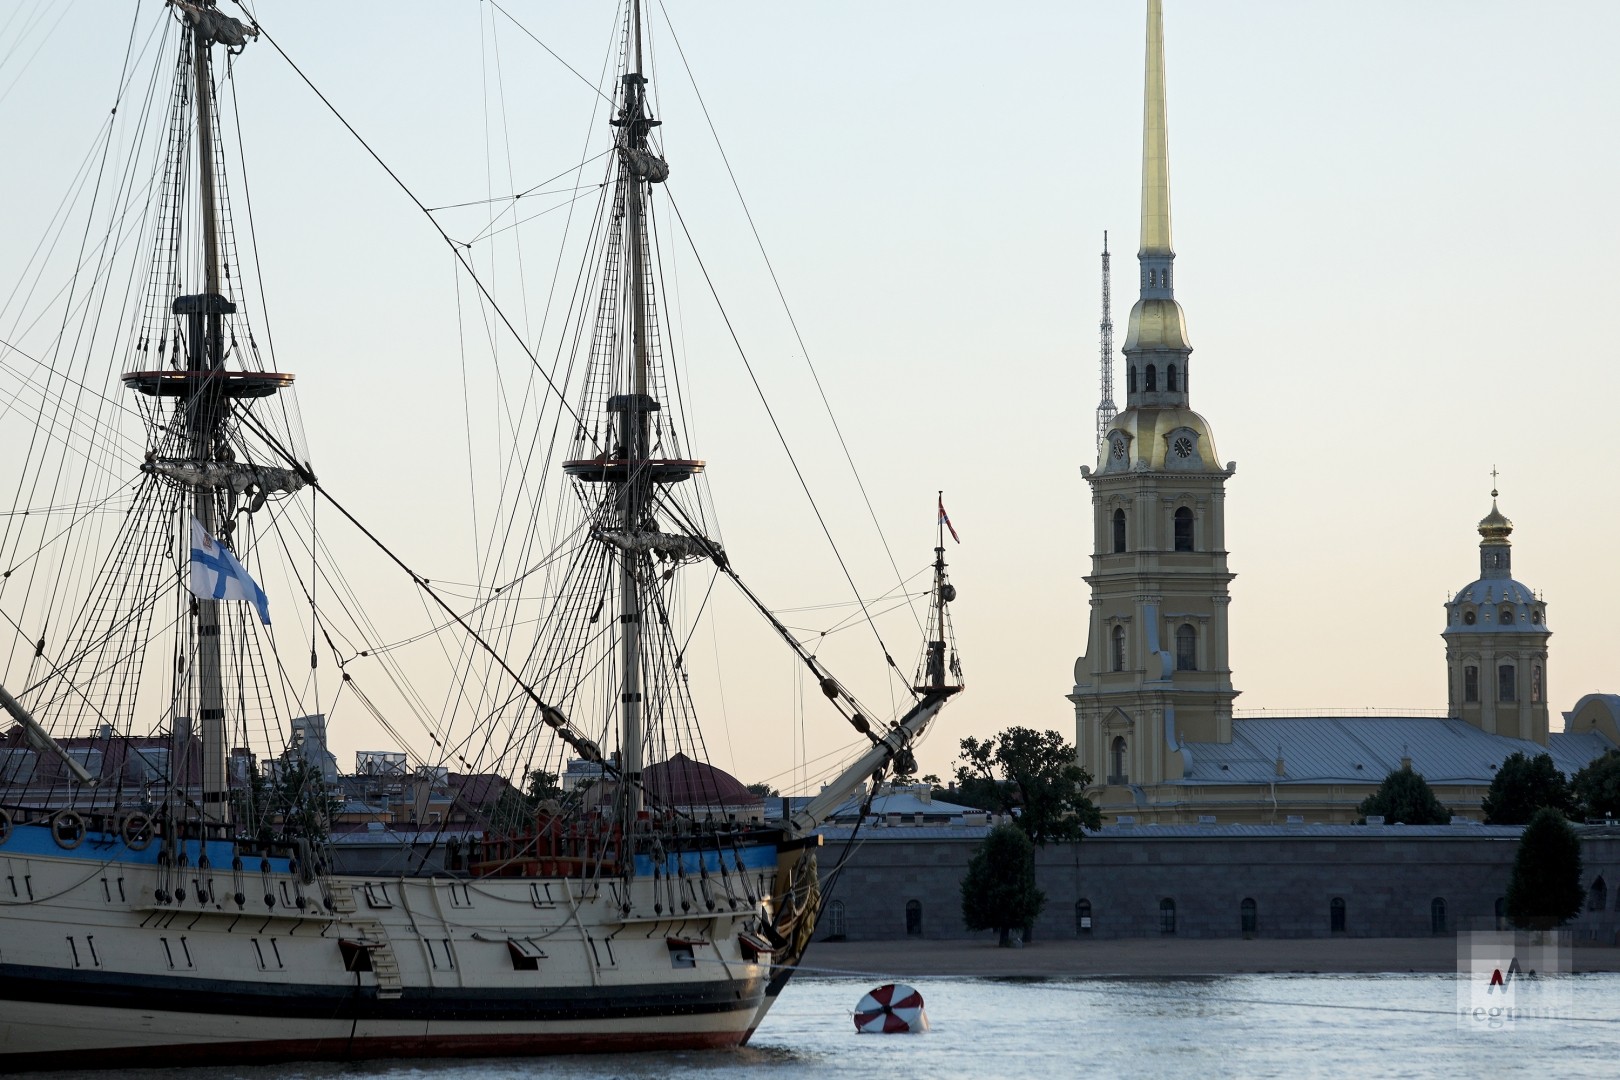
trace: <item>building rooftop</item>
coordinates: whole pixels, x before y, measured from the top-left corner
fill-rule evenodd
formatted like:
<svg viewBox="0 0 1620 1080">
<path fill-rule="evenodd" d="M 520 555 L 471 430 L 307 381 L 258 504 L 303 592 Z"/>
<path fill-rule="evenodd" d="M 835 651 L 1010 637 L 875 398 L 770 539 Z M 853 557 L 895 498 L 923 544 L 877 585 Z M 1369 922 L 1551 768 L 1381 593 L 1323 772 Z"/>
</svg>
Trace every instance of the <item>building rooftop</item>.
<svg viewBox="0 0 1620 1080">
<path fill-rule="evenodd" d="M 1229 784 L 1264 784 L 1379 783 L 1409 756 L 1413 769 L 1432 783 L 1488 786 L 1501 762 L 1516 751 L 1532 757 L 1548 752 L 1557 767 L 1569 777 L 1613 745 L 1598 732 L 1553 733 L 1545 749 L 1534 742 L 1485 733 L 1460 719 L 1419 717 L 1270 717 L 1234 720 L 1232 743 L 1201 742 L 1184 744 L 1192 763 L 1182 779 L 1167 782 L 1188 785 Z M 1276 772 L 1279 756 L 1284 763 L 1284 774 Z"/>
<path fill-rule="evenodd" d="M 1144 824 L 1106 825 L 1087 834 L 1085 841 L 1264 839 L 1372 840 L 1398 838 L 1417 839 L 1483 839 L 1518 841 L 1523 826 L 1493 826 L 1471 823 L 1436 826 L 1326 824 L 1322 823 L 1281 825 L 1241 824 Z M 990 826 L 955 826 L 947 828 L 924 826 L 876 827 L 867 824 L 860 831 L 860 841 L 920 841 L 979 840 L 988 833 Z M 849 840 L 853 829 L 849 826 L 826 826 L 819 830 L 830 849 Z"/>
</svg>

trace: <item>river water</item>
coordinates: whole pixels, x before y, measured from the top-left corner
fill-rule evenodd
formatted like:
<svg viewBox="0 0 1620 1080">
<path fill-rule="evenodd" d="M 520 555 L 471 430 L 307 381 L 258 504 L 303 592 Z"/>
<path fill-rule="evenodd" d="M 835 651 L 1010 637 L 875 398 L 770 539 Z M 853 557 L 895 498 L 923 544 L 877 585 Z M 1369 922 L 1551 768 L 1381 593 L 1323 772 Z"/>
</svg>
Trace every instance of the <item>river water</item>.
<svg viewBox="0 0 1620 1080">
<path fill-rule="evenodd" d="M 799 1077 L 1053 1080 L 1059 1077 L 1273 1077 L 1328 1076 L 1474 1077 L 1528 1075 L 1615 1077 L 1620 1074 L 1620 974 L 1573 975 L 1557 980 L 1557 1014 L 1512 1020 L 1477 1014 L 1460 1021 L 1458 987 L 1453 975 L 1265 975 L 1186 979 L 1002 980 L 947 978 L 913 980 L 926 999 L 932 1030 L 922 1035 L 858 1035 L 850 1014 L 871 981 L 836 978 L 799 978 L 787 989 L 748 1048 L 731 1052 L 512 1060 L 435 1061 L 164 1071 L 165 1078 L 280 1080 L 593 1080 L 673 1077 L 682 1080 L 795 1080 Z M 138 1072 L 73 1074 L 103 1080 L 159 1075 Z"/>
</svg>

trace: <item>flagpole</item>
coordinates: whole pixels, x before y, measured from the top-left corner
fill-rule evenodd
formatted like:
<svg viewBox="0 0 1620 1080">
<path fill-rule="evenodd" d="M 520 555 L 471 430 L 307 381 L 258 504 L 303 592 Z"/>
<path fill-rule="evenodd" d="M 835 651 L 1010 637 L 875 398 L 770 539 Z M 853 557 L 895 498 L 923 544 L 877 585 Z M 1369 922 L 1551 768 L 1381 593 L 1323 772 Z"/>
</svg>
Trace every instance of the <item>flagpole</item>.
<svg viewBox="0 0 1620 1080">
<path fill-rule="evenodd" d="M 942 498 L 942 489 L 937 492 L 937 513 L 936 517 L 937 535 L 937 546 L 942 549 L 943 545 L 944 519 L 945 514 L 944 512 Z"/>
</svg>

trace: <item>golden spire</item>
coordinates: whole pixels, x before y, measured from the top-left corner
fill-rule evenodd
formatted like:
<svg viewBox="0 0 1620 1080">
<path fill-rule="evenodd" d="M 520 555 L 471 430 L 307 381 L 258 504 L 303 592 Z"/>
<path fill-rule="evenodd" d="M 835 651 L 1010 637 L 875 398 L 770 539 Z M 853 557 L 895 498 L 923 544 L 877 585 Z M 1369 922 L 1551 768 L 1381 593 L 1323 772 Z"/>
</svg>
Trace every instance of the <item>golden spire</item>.
<svg viewBox="0 0 1620 1080">
<path fill-rule="evenodd" d="M 1162 0 L 1148 0 L 1141 214 L 1140 255 L 1172 253 L 1168 160 Z"/>
<path fill-rule="evenodd" d="M 1513 523 L 1500 512 L 1497 505 L 1499 493 L 1496 484 L 1498 472 L 1493 464 L 1492 474 L 1493 486 L 1491 493 L 1492 505 L 1490 513 L 1479 522 L 1478 529 L 1484 543 L 1510 544 L 1509 537 L 1513 530 Z"/>
<path fill-rule="evenodd" d="M 1184 313 L 1174 298 L 1169 194 L 1162 0 L 1149 0 L 1148 7 L 1143 147 L 1140 268 L 1140 297 L 1130 313 L 1124 350 L 1129 359 L 1127 403 L 1132 407 L 1151 405 L 1181 407 L 1187 405 L 1188 354 L 1191 350 Z"/>
</svg>

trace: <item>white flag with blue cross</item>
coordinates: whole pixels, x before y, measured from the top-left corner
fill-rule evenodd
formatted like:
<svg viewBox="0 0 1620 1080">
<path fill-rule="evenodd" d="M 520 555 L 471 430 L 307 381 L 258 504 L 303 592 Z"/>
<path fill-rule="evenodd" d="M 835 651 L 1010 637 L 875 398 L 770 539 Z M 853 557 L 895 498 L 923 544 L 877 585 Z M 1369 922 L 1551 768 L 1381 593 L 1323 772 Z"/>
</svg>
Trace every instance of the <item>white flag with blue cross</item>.
<svg viewBox="0 0 1620 1080">
<path fill-rule="evenodd" d="M 270 625 L 267 596 L 230 551 L 211 536 L 194 516 L 191 520 L 191 540 L 189 589 L 195 596 L 220 600 L 245 600 L 253 603 L 263 624 Z"/>
</svg>

